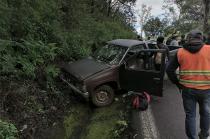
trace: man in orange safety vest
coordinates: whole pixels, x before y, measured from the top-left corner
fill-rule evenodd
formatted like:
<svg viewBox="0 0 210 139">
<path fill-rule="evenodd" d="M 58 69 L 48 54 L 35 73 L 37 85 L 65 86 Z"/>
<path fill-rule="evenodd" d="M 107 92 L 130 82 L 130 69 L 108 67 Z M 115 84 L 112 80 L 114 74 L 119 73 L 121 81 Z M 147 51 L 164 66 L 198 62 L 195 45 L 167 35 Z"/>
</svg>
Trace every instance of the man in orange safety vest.
<svg viewBox="0 0 210 139">
<path fill-rule="evenodd" d="M 192 31 L 187 35 L 186 44 L 181 48 L 180 48 L 175 56 L 171 61 L 167 69 L 167 73 L 170 80 L 181 90 L 182 94 L 184 109 L 186 114 L 185 125 L 186 129 L 186 133 L 189 139 L 196 139 L 196 104 L 199 103 L 200 117 L 200 131 L 199 135 L 200 139 L 207 139 L 209 135 L 210 121 L 210 45 L 204 45 L 203 40 L 203 34 L 199 31 Z M 176 70 L 179 66 L 179 80 L 176 74 Z"/>
</svg>

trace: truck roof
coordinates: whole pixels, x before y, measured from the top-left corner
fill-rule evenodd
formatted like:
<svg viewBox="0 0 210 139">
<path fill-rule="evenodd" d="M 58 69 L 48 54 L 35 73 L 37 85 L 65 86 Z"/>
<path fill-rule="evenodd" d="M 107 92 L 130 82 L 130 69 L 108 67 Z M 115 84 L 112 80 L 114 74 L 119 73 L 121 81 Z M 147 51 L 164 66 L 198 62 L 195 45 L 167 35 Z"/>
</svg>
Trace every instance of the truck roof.
<svg viewBox="0 0 210 139">
<path fill-rule="evenodd" d="M 128 39 L 115 39 L 117 40 L 113 40 L 106 43 L 110 44 L 126 47 L 130 47 L 142 44 L 144 44 L 144 42 L 143 41 Z"/>
</svg>

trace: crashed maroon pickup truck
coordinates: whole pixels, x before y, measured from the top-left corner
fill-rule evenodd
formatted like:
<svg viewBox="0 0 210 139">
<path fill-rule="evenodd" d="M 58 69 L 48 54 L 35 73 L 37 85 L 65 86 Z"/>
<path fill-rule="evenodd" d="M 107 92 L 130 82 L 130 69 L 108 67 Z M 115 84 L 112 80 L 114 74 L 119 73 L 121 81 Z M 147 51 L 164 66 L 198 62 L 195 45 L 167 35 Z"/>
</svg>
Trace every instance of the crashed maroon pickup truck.
<svg viewBox="0 0 210 139">
<path fill-rule="evenodd" d="M 106 106 L 112 103 L 114 99 L 115 92 L 118 90 L 137 91 L 145 91 L 153 95 L 158 96 L 162 96 L 163 86 L 163 79 L 165 67 L 165 50 L 157 50 L 148 48 L 148 43 L 143 41 L 122 39 L 119 39 L 107 42 L 107 45 L 96 51 L 93 55 L 89 57 L 75 62 L 64 64 L 62 67 L 63 74 L 61 78 L 73 91 L 81 95 L 88 100 L 91 100 L 93 104 L 99 107 Z M 157 52 L 162 54 L 162 61 L 161 68 L 159 71 L 154 68 L 154 56 Z"/>
</svg>

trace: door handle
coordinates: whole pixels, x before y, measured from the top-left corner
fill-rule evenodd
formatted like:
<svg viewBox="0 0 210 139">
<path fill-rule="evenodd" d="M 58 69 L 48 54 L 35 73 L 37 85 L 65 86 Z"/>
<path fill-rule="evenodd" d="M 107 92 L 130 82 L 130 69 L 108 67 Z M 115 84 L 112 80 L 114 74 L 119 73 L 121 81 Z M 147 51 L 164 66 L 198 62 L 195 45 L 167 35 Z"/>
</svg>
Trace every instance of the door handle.
<svg viewBox="0 0 210 139">
<path fill-rule="evenodd" d="M 155 84 L 159 84 L 161 80 L 159 79 L 161 78 L 153 78 Z"/>
<path fill-rule="evenodd" d="M 160 81 L 160 78 L 153 78 L 153 80 L 158 81 Z"/>
</svg>

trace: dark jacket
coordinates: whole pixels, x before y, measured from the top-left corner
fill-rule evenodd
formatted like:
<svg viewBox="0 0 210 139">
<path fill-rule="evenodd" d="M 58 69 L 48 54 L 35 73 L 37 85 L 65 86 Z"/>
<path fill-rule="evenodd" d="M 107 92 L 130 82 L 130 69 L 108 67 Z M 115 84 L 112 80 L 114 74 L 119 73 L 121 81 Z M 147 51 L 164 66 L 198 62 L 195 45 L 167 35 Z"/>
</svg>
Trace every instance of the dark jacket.
<svg viewBox="0 0 210 139">
<path fill-rule="evenodd" d="M 181 89 L 184 87 L 179 83 L 179 79 L 177 77 L 176 73 L 176 69 L 180 66 L 178 60 L 177 53 L 175 56 L 170 62 L 168 66 L 166 71 L 169 78 L 172 82 L 172 83 L 176 84 L 177 87 Z M 199 52 L 199 51 L 203 46 L 202 40 L 193 40 L 193 41 L 188 43 L 183 46 L 183 48 L 191 53 L 195 53 Z"/>
<path fill-rule="evenodd" d="M 185 43 L 185 39 L 181 39 L 181 41 L 179 43 L 180 46 L 183 46 Z"/>
<path fill-rule="evenodd" d="M 158 44 L 157 45 L 160 50 L 161 49 L 165 49 L 166 51 L 166 56 L 168 59 L 168 61 L 170 57 L 169 54 L 169 48 L 165 45 L 162 43 Z"/>
<path fill-rule="evenodd" d="M 209 45 L 210 45 L 210 39 L 209 37 L 206 41 L 206 44 Z"/>
</svg>

